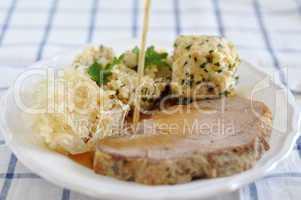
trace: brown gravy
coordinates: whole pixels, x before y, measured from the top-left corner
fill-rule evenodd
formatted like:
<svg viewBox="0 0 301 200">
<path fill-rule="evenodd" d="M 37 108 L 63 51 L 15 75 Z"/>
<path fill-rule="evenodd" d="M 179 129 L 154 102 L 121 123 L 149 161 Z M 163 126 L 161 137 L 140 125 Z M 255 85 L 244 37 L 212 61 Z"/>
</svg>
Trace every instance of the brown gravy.
<svg viewBox="0 0 301 200">
<path fill-rule="evenodd" d="M 84 153 L 73 155 L 69 155 L 68 157 L 77 163 L 83 166 L 87 167 L 91 169 L 93 169 L 93 163 L 94 153 L 92 152 L 86 152 L 88 153 Z"/>
</svg>

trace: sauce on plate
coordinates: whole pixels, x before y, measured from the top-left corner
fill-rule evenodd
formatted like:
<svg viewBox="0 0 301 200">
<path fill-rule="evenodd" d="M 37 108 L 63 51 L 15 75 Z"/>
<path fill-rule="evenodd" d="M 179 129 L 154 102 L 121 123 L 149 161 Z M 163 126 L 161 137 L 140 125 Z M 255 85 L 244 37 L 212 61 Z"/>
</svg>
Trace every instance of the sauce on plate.
<svg viewBox="0 0 301 200">
<path fill-rule="evenodd" d="M 92 152 L 86 152 L 88 153 L 84 153 L 72 155 L 70 154 L 68 157 L 77 163 L 83 166 L 87 167 L 91 169 L 93 169 L 93 161 L 94 153 Z"/>
</svg>

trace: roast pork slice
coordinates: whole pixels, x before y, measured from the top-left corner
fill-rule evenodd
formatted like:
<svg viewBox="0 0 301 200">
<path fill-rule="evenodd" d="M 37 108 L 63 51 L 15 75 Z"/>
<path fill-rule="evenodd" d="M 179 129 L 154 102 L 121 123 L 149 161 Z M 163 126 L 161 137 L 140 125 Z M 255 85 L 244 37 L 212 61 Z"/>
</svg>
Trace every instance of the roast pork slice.
<svg viewBox="0 0 301 200">
<path fill-rule="evenodd" d="M 98 143 L 94 158 L 94 168 L 95 172 L 103 175 L 115 177 L 119 179 L 153 185 L 185 183 L 195 179 L 227 176 L 244 171 L 252 167 L 269 147 L 268 141 L 271 133 L 272 115 L 269 109 L 264 103 L 250 100 L 239 97 L 230 97 L 222 99 L 208 100 L 194 102 L 188 105 L 177 105 L 153 114 L 150 118 L 141 121 L 135 134 L 130 129 L 126 130 L 119 136 L 105 138 Z"/>
</svg>

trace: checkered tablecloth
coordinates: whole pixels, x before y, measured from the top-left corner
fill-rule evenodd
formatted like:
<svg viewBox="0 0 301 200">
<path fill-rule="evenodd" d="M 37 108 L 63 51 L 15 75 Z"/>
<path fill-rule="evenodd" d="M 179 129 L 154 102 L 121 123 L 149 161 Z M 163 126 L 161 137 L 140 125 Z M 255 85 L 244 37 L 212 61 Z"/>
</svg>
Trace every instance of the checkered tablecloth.
<svg viewBox="0 0 301 200">
<path fill-rule="evenodd" d="M 300 104 L 301 100 L 301 0 L 153 0 L 149 37 L 167 40 L 173 40 L 177 34 L 212 34 L 225 36 L 236 44 L 242 57 L 256 63 L 270 73 L 276 73 L 281 81 L 291 88 Z M 6 88 L 7 77 L 23 69 L 31 63 L 44 57 L 48 57 L 66 49 L 72 49 L 87 43 L 98 43 L 103 40 L 117 38 L 137 38 L 141 32 L 142 10 L 143 4 L 142 0 L 0 0 L 0 89 L 2 93 Z M 21 199 L 38 200 L 48 200 L 59 199 L 68 200 L 91 199 L 88 197 L 56 186 L 42 179 L 25 168 L 9 150 L 0 134 L 0 200 L 17 200 Z M 240 199 L 244 200 L 269 199 L 301 199 L 301 139 L 290 156 L 270 174 L 238 191 L 214 199 Z"/>
</svg>

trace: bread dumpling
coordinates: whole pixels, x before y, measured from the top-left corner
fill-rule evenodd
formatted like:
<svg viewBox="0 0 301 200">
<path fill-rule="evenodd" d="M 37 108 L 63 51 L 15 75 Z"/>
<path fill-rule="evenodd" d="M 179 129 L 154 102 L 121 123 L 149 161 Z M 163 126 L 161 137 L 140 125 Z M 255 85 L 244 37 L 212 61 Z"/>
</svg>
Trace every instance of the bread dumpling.
<svg viewBox="0 0 301 200">
<path fill-rule="evenodd" d="M 237 67 L 240 63 L 240 59 L 236 48 L 232 43 L 223 38 L 215 36 L 179 36 L 174 43 L 174 48 L 172 70 L 172 81 L 171 86 L 173 94 L 178 97 L 197 99 L 213 98 L 218 97 L 221 95 L 227 95 L 232 92 L 238 80 L 238 76 L 236 75 Z"/>
</svg>

